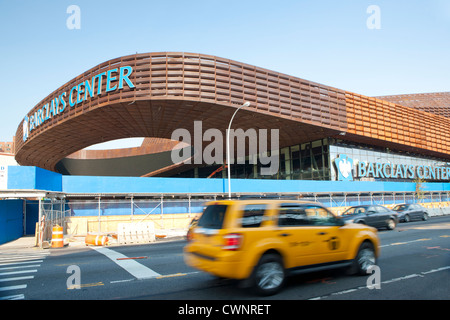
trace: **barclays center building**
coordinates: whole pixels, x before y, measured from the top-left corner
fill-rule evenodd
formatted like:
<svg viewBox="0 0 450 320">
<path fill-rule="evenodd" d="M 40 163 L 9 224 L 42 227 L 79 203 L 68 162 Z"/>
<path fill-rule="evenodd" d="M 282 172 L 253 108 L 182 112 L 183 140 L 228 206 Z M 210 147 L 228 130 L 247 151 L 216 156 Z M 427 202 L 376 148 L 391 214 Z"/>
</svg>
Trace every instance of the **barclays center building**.
<svg viewBox="0 0 450 320">
<path fill-rule="evenodd" d="M 102 231 L 110 221 L 102 222 L 103 216 L 131 217 L 144 214 L 149 217 L 166 214 L 175 214 L 173 221 L 181 221 L 184 228 L 193 214 L 201 212 L 205 200 L 246 196 L 288 195 L 321 202 L 332 209 L 361 203 L 450 202 L 450 92 L 370 97 L 229 59 L 204 54 L 177 52 L 156 52 L 125 56 L 100 63 L 57 88 L 24 115 L 15 134 L 15 159 L 20 166 L 9 166 L 5 175 L 7 188 L 0 191 L 0 198 L 27 199 L 25 204 L 17 203 L 18 214 L 26 216 L 25 228 L 34 231 L 35 223 L 48 212 L 60 212 L 66 219 L 65 228 L 71 232 Z M 125 138 L 144 138 L 141 146 L 107 150 L 85 149 L 95 144 Z M 38 209 L 33 210 L 30 201 L 35 201 Z"/>
<path fill-rule="evenodd" d="M 200 54 L 166 52 L 130 55 L 111 60 L 93 67 L 51 93 L 25 115 L 16 132 L 16 161 L 23 166 L 34 166 L 64 175 L 81 176 L 164 177 L 193 178 L 227 178 L 225 156 L 214 163 L 191 161 L 194 153 L 213 144 L 206 139 L 179 142 L 173 139 L 173 132 L 181 128 L 194 135 L 194 123 L 201 121 L 203 133 L 210 128 L 222 133 L 222 148 L 216 148 L 215 153 L 226 155 L 225 142 L 226 130 L 235 111 L 245 102 L 249 102 L 248 106 L 239 110 L 233 119 L 232 128 L 239 128 L 245 133 L 251 130 L 277 130 L 277 141 L 268 152 L 276 160 L 277 169 L 268 174 L 261 174 L 261 167 L 266 166 L 258 154 L 251 154 L 252 142 L 244 141 L 246 153 L 236 154 L 238 141 L 230 152 L 236 159 L 230 167 L 232 178 L 243 179 L 344 181 L 388 181 L 407 182 L 417 180 L 432 182 L 450 182 L 450 92 L 370 97 L 224 58 Z M 140 147 L 111 150 L 83 150 L 87 147 L 101 142 L 130 137 L 145 137 Z M 186 159 L 174 163 L 173 154 L 175 149 L 183 149 Z"/>
<path fill-rule="evenodd" d="M 291 194 L 301 197 L 318 197 L 337 195 L 362 194 L 402 194 L 414 197 L 418 190 L 425 190 L 432 199 L 435 193 L 441 198 L 450 199 L 450 92 L 370 97 L 248 64 L 205 54 L 175 52 L 159 52 L 124 56 L 104 62 L 88 70 L 56 89 L 24 115 L 15 135 L 15 159 L 21 165 L 8 171 L 8 190 L 47 190 L 61 193 L 68 197 L 121 197 L 131 199 L 138 197 L 191 197 L 205 195 L 216 198 L 228 195 L 239 196 L 247 194 Z M 141 146 L 108 150 L 86 150 L 90 146 L 107 141 L 135 137 L 144 138 Z M 335 204 L 330 197 L 329 205 Z"/>
</svg>

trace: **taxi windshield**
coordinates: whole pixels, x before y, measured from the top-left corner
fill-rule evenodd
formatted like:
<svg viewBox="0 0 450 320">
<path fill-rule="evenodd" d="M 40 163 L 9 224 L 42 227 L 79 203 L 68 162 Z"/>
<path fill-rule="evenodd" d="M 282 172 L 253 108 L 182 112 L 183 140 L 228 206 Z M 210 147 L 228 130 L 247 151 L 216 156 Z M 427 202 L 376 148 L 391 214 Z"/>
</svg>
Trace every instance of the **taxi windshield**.
<svg viewBox="0 0 450 320">
<path fill-rule="evenodd" d="M 394 207 L 393 210 L 396 211 L 403 211 L 408 207 L 405 205 L 398 205 Z"/>
<path fill-rule="evenodd" d="M 227 205 L 211 205 L 206 207 L 198 222 L 197 226 L 200 227 L 214 229 L 221 229 L 223 224 L 224 219 L 226 210 L 227 209 Z"/>
</svg>

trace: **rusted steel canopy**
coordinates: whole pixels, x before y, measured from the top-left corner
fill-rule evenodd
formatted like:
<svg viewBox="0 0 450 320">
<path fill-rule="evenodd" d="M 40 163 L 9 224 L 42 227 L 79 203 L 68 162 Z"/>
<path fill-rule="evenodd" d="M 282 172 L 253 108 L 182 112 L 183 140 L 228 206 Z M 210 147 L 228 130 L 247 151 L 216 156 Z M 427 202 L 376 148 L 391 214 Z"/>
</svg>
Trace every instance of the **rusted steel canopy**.
<svg viewBox="0 0 450 320">
<path fill-rule="evenodd" d="M 28 119 L 39 118 L 36 126 L 29 132 L 31 124 L 24 125 L 23 121 L 19 124 L 16 135 L 16 159 L 19 164 L 37 166 L 54 171 L 57 163 L 75 152 L 94 144 L 122 138 L 137 137 L 148 137 L 170 139 L 173 131 L 179 128 L 185 128 L 193 132 L 194 121 L 202 121 L 203 130 L 216 128 L 224 132 L 234 111 L 247 100 L 251 106 L 241 110 L 233 122 L 233 128 L 280 129 L 280 147 L 292 145 L 327 137 L 338 136 L 342 139 L 450 159 L 450 119 L 445 117 L 375 98 L 371 98 L 258 67 L 218 57 L 199 54 L 165 52 L 129 55 L 105 62 L 87 71 L 59 88 L 46 97 L 27 114 Z M 23 139 L 23 128 L 27 129 L 28 139 Z M 46 120 L 44 113 L 53 110 Z M 52 100 L 56 106 L 52 110 Z"/>
</svg>

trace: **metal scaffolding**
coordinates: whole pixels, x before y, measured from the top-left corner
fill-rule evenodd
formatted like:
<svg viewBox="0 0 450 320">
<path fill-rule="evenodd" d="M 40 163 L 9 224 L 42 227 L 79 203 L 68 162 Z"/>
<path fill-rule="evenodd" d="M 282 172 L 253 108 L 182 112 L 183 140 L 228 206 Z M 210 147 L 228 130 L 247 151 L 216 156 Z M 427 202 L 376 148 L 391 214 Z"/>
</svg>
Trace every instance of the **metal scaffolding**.
<svg viewBox="0 0 450 320">
<path fill-rule="evenodd" d="M 96 226 L 91 226 L 91 230 L 96 229 L 97 232 L 102 232 L 102 222 L 106 222 L 112 216 L 130 216 L 132 220 L 139 222 L 148 221 L 150 216 L 159 215 L 156 227 L 164 230 L 169 219 L 176 219 L 177 214 L 188 214 L 187 218 L 193 217 L 202 212 L 205 202 L 229 198 L 226 193 L 186 194 L 79 194 L 22 192 L 12 191 L 1 195 L 8 198 L 18 198 L 39 200 L 39 222 L 37 230 L 41 239 L 40 243 L 51 240 L 51 231 L 53 226 L 58 225 L 62 226 L 66 235 L 68 217 L 89 217 L 91 224 L 96 222 Z M 329 208 L 339 208 L 365 204 L 390 205 L 404 203 L 417 203 L 450 202 L 450 191 L 436 191 L 430 192 L 424 191 L 422 192 L 366 192 L 302 193 L 236 193 L 231 195 L 235 199 L 258 198 L 269 197 L 283 199 L 295 199 L 318 202 Z"/>
<path fill-rule="evenodd" d="M 70 211 L 71 216 L 80 216 L 128 215 L 142 215 L 147 216 L 154 214 L 198 213 L 202 211 L 205 202 L 228 198 L 226 194 L 219 193 L 217 194 L 140 194 L 128 195 L 122 194 L 84 195 L 84 197 L 68 195 L 64 198 L 66 211 Z M 323 193 L 275 193 L 233 194 L 233 199 L 242 199 L 250 197 L 261 198 L 268 197 L 281 199 L 285 197 L 307 201 L 319 202 L 328 207 L 345 207 L 364 204 L 371 204 L 386 205 L 403 203 L 450 202 L 450 191 L 435 192 L 424 192 L 419 196 L 414 192 L 359 192 Z"/>
</svg>

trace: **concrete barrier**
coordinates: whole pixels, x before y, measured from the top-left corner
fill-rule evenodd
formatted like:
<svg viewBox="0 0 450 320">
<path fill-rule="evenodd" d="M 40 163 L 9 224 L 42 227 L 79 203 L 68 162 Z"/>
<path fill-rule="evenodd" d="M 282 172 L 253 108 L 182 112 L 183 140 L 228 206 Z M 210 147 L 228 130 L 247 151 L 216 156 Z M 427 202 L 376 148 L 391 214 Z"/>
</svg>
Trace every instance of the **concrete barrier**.
<svg viewBox="0 0 450 320">
<path fill-rule="evenodd" d="M 139 223 L 143 218 L 145 216 L 136 214 L 132 216 L 126 215 L 100 216 L 100 220 L 98 216 L 85 216 L 75 217 L 77 216 L 66 217 L 66 222 L 67 234 L 80 236 L 92 233 L 115 233 L 118 229 L 118 224 L 123 223 Z M 151 221 L 155 224 L 155 229 L 167 230 L 176 229 L 183 229 L 187 230 L 189 224 L 193 218 L 198 216 L 201 214 L 189 214 L 182 213 L 178 214 L 157 214 L 146 217 L 145 221 Z"/>
<path fill-rule="evenodd" d="M 151 221 L 145 221 L 147 222 L 129 223 L 118 223 L 117 236 L 118 243 L 122 244 L 133 243 L 145 243 L 154 242 L 156 239 L 154 223 Z"/>
<path fill-rule="evenodd" d="M 437 216 L 450 215 L 450 207 L 430 207 L 432 208 L 427 208 L 428 213 L 430 217 Z"/>
</svg>

